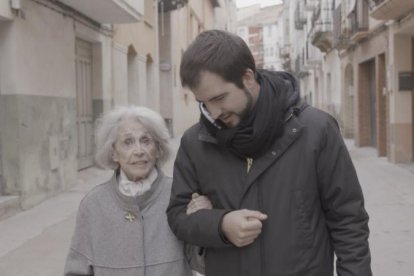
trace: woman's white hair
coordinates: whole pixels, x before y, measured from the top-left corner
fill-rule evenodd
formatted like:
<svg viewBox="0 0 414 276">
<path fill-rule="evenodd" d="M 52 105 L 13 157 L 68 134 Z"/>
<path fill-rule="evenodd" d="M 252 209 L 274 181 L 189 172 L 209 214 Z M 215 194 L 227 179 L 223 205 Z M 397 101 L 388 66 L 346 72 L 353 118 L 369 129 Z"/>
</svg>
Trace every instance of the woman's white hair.
<svg viewBox="0 0 414 276">
<path fill-rule="evenodd" d="M 113 146 L 116 141 L 118 128 L 121 121 L 126 118 L 134 118 L 142 124 L 151 135 L 156 144 L 159 156 L 156 162 L 156 166 L 161 169 L 170 156 L 171 152 L 169 145 L 169 140 L 170 136 L 163 119 L 160 114 L 148 108 L 139 106 L 121 106 L 105 114 L 96 121 L 95 136 L 96 153 L 95 158 L 97 165 L 106 169 L 117 169 L 119 165 L 113 161 Z"/>
</svg>

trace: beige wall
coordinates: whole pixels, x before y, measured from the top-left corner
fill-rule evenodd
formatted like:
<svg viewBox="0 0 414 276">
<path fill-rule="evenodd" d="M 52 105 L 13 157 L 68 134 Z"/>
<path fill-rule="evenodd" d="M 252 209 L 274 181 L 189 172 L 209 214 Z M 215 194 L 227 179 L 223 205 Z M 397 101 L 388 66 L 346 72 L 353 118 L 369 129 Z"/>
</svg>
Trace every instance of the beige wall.
<svg viewBox="0 0 414 276">
<path fill-rule="evenodd" d="M 392 162 L 412 162 L 414 158 L 413 153 L 413 129 L 414 125 L 413 118 L 413 91 L 399 91 L 398 82 L 398 78 L 399 72 L 408 71 L 413 71 L 412 40 L 412 36 L 414 33 L 410 34 L 400 33 L 400 27 L 396 24 L 391 27 L 389 35 L 389 56 L 388 73 L 392 82 L 388 84 L 389 95 L 390 123 L 390 149 L 391 153 L 390 158 Z M 407 30 L 407 24 L 411 24 L 411 29 L 414 30 L 414 20 L 404 22 Z"/>
<path fill-rule="evenodd" d="M 180 63 L 182 54 L 197 35 L 204 30 L 215 28 L 215 13 L 211 1 L 190 0 L 188 4 L 178 9 L 173 10 L 161 15 L 159 19 L 160 29 L 159 37 L 160 43 L 160 66 L 161 64 L 160 77 L 161 89 L 160 93 L 162 97 L 160 102 L 161 112 L 165 118 L 172 119 L 171 131 L 175 135 L 180 135 L 192 125 L 198 122 L 200 114 L 197 103 L 191 91 L 182 88 L 179 74 L 180 70 Z M 160 25 L 164 22 L 164 26 Z"/>
<path fill-rule="evenodd" d="M 192 19 L 193 24 L 199 24 L 199 28 L 200 30 L 213 28 L 214 16 L 214 12 L 210 1 L 202 1 L 190 0 L 188 5 L 178 10 L 172 11 L 170 20 L 171 28 L 171 36 L 172 70 L 171 68 L 173 90 L 172 95 L 173 103 L 173 127 L 175 135 L 181 135 L 187 128 L 199 121 L 199 112 L 198 105 L 191 91 L 182 88 L 179 75 L 179 69 L 181 57 L 181 54 L 193 40 L 198 33 L 194 31 L 198 29 L 196 25 L 190 26 L 189 23 L 190 22 L 189 17 L 191 14 L 196 17 Z"/>
<path fill-rule="evenodd" d="M 3 77 L 1 84 L 1 88 L 2 94 L 19 94 L 45 96 L 51 96 L 74 97 L 75 82 L 74 63 L 75 56 L 74 49 L 74 36 L 73 22 L 70 18 L 64 17 L 46 8 L 38 8 L 38 5 L 28 0 L 25 6 L 30 12 L 26 19 L 16 18 L 13 22 L 2 24 L 2 36 L 7 36 L 6 46 L 1 48 L 1 56 L 6 58 L 2 64 L 1 72 Z"/>
<path fill-rule="evenodd" d="M 392 68 L 392 79 L 394 80 L 391 84 L 391 97 L 390 108 L 391 114 L 390 123 L 411 123 L 412 119 L 411 108 L 412 103 L 411 99 L 412 93 L 400 91 L 398 89 L 398 73 L 404 71 L 412 71 L 412 64 L 411 41 L 411 36 L 405 35 L 395 35 L 394 40 L 391 46 L 393 49 L 390 50 L 391 53 L 390 58 L 390 64 L 394 64 L 389 68 Z"/>
<path fill-rule="evenodd" d="M 188 36 L 193 34 L 187 30 L 192 29 L 186 24 L 182 24 L 188 22 L 188 14 L 190 14 L 190 10 L 195 10 L 199 9 L 199 13 L 202 8 L 201 1 L 196 1 L 196 6 L 189 5 L 184 8 L 172 12 L 171 22 L 172 34 L 172 63 L 173 93 L 173 127 L 175 136 L 183 134 L 186 129 L 197 122 L 197 118 L 199 114 L 196 102 L 194 101 L 192 93 L 188 90 L 181 87 L 181 83 L 179 75 L 179 69 L 181 57 L 181 52 L 185 50 L 192 38 Z"/>
<path fill-rule="evenodd" d="M 146 0 L 143 20 L 137 23 L 121 25 L 116 25 L 114 39 L 116 43 L 125 47 L 132 47 L 134 57 L 129 59 L 135 62 L 134 69 L 137 74 L 135 76 L 128 71 L 128 64 L 126 73 L 127 78 L 122 81 L 126 81 L 124 91 L 131 96 L 124 98 L 124 104 L 134 104 L 143 105 L 151 108 L 160 111 L 160 94 L 159 90 L 160 85 L 159 76 L 159 50 L 157 1 L 153 0 Z M 151 72 L 147 72 L 147 62 L 152 61 L 152 77 L 147 76 L 151 76 Z M 124 57 L 125 62 L 128 63 L 128 55 Z M 134 86 L 134 88 L 128 87 L 128 83 Z M 136 89 L 135 94 L 131 89 Z M 131 78 L 137 78 L 134 82 Z"/>
<path fill-rule="evenodd" d="M 326 54 L 322 64 L 323 70 L 325 74 L 324 77 L 324 81 L 323 90 L 325 107 L 327 111 L 337 119 L 339 120 L 339 116 L 341 105 L 341 86 L 340 61 L 337 50 L 334 50 Z M 330 84 L 328 77 L 328 73 L 330 76 Z"/>
<path fill-rule="evenodd" d="M 0 20 L 11 20 L 13 19 L 13 15 L 12 15 L 10 7 L 9 0 L 0 0 Z"/>
<path fill-rule="evenodd" d="M 115 42 L 113 44 L 113 101 L 115 106 L 128 105 L 128 69 L 127 60 L 128 48 Z"/>
</svg>

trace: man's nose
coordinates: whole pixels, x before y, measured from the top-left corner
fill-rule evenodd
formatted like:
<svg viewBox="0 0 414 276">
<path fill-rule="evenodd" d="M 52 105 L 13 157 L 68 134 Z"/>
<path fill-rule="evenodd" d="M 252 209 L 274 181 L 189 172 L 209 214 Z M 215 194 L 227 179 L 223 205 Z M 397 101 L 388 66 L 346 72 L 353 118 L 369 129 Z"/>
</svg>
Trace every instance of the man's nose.
<svg viewBox="0 0 414 276">
<path fill-rule="evenodd" d="M 211 116 L 214 120 L 216 120 L 221 116 L 222 112 L 220 108 L 219 107 L 209 106 L 207 107 Z"/>
</svg>

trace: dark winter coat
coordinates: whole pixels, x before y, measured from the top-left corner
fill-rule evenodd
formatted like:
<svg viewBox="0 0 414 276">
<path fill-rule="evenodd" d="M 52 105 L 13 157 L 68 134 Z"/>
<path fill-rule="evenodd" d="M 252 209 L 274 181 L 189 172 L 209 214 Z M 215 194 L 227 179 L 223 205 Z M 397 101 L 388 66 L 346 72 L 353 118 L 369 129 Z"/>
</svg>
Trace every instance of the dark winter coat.
<svg viewBox="0 0 414 276">
<path fill-rule="evenodd" d="M 334 251 L 338 258 L 337 269 L 339 276 L 370 276 L 370 252 L 368 244 L 368 216 L 364 208 L 364 201 L 360 185 L 353 165 L 338 128 L 336 121 L 329 115 L 312 107 L 301 105 L 299 113 L 295 115 L 292 108 L 287 112 L 283 136 L 275 141 L 268 153 L 254 160 L 250 172 L 247 172 L 247 161 L 218 146 L 214 138 L 199 124 L 192 127 L 183 136 L 175 164 L 173 184 L 170 205 L 167 211 L 170 226 L 178 238 L 186 242 L 206 247 L 206 276 L 332 276 Z M 259 210 L 269 216 L 263 223 L 262 233 L 252 244 L 239 248 L 224 241 L 221 235 L 220 224 L 223 217 L 227 212 L 239 209 Z M 187 217 L 185 210 L 192 193 L 196 191 L 209 197 L 214 207 L 214 210 L 201 210 Z"/>
</svg>

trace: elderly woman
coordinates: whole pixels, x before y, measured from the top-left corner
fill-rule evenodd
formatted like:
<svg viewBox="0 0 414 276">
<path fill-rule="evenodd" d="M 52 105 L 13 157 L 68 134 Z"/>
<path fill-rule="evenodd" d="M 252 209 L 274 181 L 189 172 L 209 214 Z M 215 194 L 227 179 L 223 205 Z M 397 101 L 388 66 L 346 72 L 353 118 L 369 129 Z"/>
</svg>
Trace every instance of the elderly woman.
<svg viewBox="0 0 414 276">
<path fill-rule="evenodd" d="M 191 257 L 185 252 L 183 243 L 176 238 L 169 228 L 165 212 L 170 198 L 171 178 L 165 176 L 161 170 L 170 153 L 168 145 L 169 135 L 162 118 L 158 113 L 143 107 L 121 107 L 105 115 L 98 123 L 96 131 L 96 161 L 101 167 L 115 171 L 113 177 L 107 182 L 92 189 L 81 202 L 78 213 L 75 231 L 65 267 L 65 275 L 130 276 L 144 275 L 149 276 L 175 275 L 179 276 L 192 275 L 189 264 Z M 207 198 L 194 194 L 187 213 L 194 212 L 202 208 L 212 208 Z"/>
</svg>

